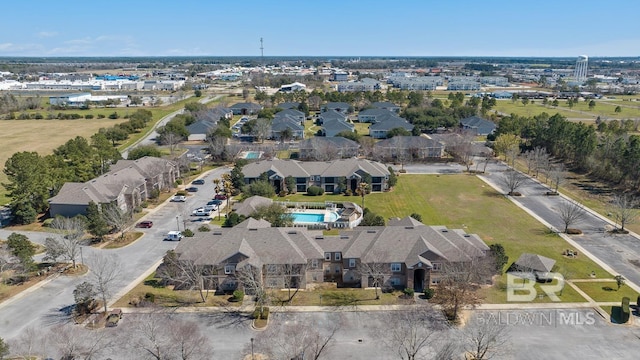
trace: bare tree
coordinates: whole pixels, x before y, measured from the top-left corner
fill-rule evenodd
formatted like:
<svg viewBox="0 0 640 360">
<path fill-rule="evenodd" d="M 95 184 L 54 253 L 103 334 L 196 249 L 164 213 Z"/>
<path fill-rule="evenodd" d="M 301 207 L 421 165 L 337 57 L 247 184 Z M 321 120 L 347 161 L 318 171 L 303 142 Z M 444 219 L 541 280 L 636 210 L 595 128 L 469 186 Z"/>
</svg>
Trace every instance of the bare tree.
<svg viewBox="0 0 640 360">
<path fill-rule="evenodd" d="M 561 163 L 560 163 L 550 166 L 547 177 L 551 180 L 551 183 L 554 187 L 554 193 L 558 193 L 559 186 L 563 184 L 566 180 L 566 175 L 564 165 Z"/>
<path fill-rule="evenodd" d="M 427 354 L 432 353 L 440 353 L 440 347 L 448 343 L 441 341 L 447 332 L 448 326 L 446 319 L 443 317 L 441 312 L 435 310 L 429 306 L 414 307 L 409 310 L 396 311 L 387 313 L 384 319 L 385 326 L 382 328 L 375 328 L 371 330 L 373 337 L 382 343 L 387 348 L 396 354 L 398 359 L 405 360 L 414 360 L 427 358 Z"/>
<path fill-rule="evenodd" d="M 375 139 L 374 139 L 370 137 L 361 137 L 358 141 L 363 156 L 367 157 L 368 158 L 372 156 L 374 148 L 375 143 L 376 143 Z"/>
<path fill-rule="evenodd" d="M 302 267 L 300 264 L 290 264 L 271 264 L 264 267 L 266 268 L 265 275 L 268 288 L 278 288 L 283 287 L 287 289 L 288 293 L 288 299 L 286 303 L 290 302 L 300 286 L 301 280 L 303 276 Z M 292 296 L 292 289 L 297 289 Z"/>
<path fill-rule="evenodd" d="M 56 217 L 51 224 L 51 228 L 56 232 L 57 238 L 47 238 L 45 241 L 45 248 L 46 254 L 44 259 L 56 261 L 58 257 L 62 257 L 67 260 L 72 262 L 73 267 L 75 268 L 77 259 L 80 254 L 82 244 L 85 233 L 85 223 L 78 218 Z"/>
<path fill-rule="evenodd" d="M 508 328 L 494 318 L 486 319 L 478 316 L 474 316 L 461 332 L 464 349 L 471 358 L 478 360 L 490 359 L 495 356 L 503 355 L 509 351 L 509 337 Z"/>
<path fill-rule="evenodd" d="M 102 207 L 102 213 L 104 218 L 108 225 L 113 227 L 117 232 L 121 232 L 121 240 L 125 237 L 126 232 L 126 228 L 132 219 L 132 215 L 130 211 L 125 211 L 118 206 L 117 204 L 113 203 Z"/>
<path fill-rule="evenodd" d="M 167 323 L 167 330 L 169 334 L 170 341 L 173 345 L 173 349 L 174 357 L 182 360 L 197 359 L 213 359 L 213 350 L 209 344 L 209 340 L 200 330 L 197 324 L 192 322 L 177 319 L 173 319 Z"/>
<path fill-rule="evenodd" d="M 510 169 L 506 170 L 503 175 L 500 179 L 501 183 L 508 189 L 508 195 L 515 195 L 516 191 L 523 185 L 527 178 L 524 174 L 514 169 L 510 168 Z"/>
<path fill-rule="evenodd" d="M 91 331 L 68 324 L 52 327 L 46 336 L 51 339 L 52 344 L 62 356 L 63 359 L 85 359 L 87 360 L 98 357 L 102 352 L 108 353 L 109 348 L 113 345 L 111 333 L 100 331 Z"/>
<path fill-rule="evenodd" d="M 22 331 L 21 333 L 17 338 L 10 342 L 10 345 L 12 358 L 23 360 L 42 358 L 46 358 L 47 343 L 50 342 L 50 337 L 45 334 L 44 330 L 31 326 Z"/>
<path fill-rule="evenodd" d="M 254 135 L 263 143 L 264 141 L 269 135 L 271 131 L 271 121 L 268 119 L 264 118 L 260 118 L 258 119 L 257 119 L 255 124 L 253 128 L 253 135 Z"/>
<path fill-rule="evenodd" d="M 120 263 L 118 259 L 115 255 L 95 255 L 90 258 L 91 277 L 91 281 L 95 287 L 95 289 L 101 297 L 104 307 L 105 314 L 108 310 L 107 305 L 107 301 L 114 289 L 114 284 L 120 276 Z"/>
<path fill-rule="evenodd" d="M 533 156 L 535 160 L 535 164 L 534 166 L 535 172 L 535 176 L 539 178 L 539 174 L 540 170 L 542 170 L 546 168 L 546 164 L 550 163 L 549 162 L 549 156 L 546 150 L 546 148 L 537 146 L 533 150 Z"/>
<path fill-rule="evenodd" d="M 476 293 L 480 284 L 484 284 L 495 272 L 495 263 L 491 257 L 481 255 L 471 249 L 464 252 L 470 256 L 468 261 L 454 263 L 448 262 L 443 264 L 442 269 L 439 275 L 440 282 L 437 288 L 436 294 L 432 302 L 440 305 L 448 319 L 452 321 L 457 321 L 460 309 L 466 306 L 475 306 L 480 300 Z"/>
<path fill-rule="evenodd" d="M 448 138 L 446 146 L 447 146 L 447 152 L 453 156 L 457 161 L 464 164 L 468 173 L 472 164 L 473 152 L 473 145 L 474 135 L 469 131 L 464 131 L 453 135 Z"/>
<path fill-rule="evenodd" d="M 340 326 L 340 318 L 336 315 L 332 315 L 328 321 L 324 321 L 319 324 L 300 321 L 282 321 L 275 324 L 271 324 L 267 330 L 256 335 L 255 342 L 255 346 L 259 352 L 267 356 L 271 359 L 281 359 L 318 360 L 328 358 L 327 352 L 333 345 L 336 333 Z"/>
<path fill-rule="evenodd" d="M 586 215 L 584 207 L 579 203 L 574 201 L 568 200 L 563 200 L 558 207 L 558 211 L 562 222 L 564 225 L 564 231 L 562 232 L 568 233 L 569 227 L 576 224 L 581 222 L 585 217 Z"/>
<path fill-rule="evenodd" d="M 243 268 L 236 270 L 235 277 L 244 288 L 248 295 L 253 295 L 255 298 L 256 305 L 258 308 L 261 316 L 264 312 L 264 306 L 268 305 L 270 298 L 265 285 L 261 269 L 250 265 L 248 265 Z"/>
<path fill-rule="evenodd" d="M 174 284 L 176 289 L 198 290 L 202 303 L 207 301 L 210 289 L 216 290 L 218 283 L 217 273 L 218 269 L 215 267 L 209 267 L 197 264 L 190 260 L 180 260 L 177 254 L 170 250 L 164 257 L 162 266 L 158 269 L 158 273 L 168 282 Z"/>
<path fill-rule="evenodd" d="M 620 231 L 625 233 L 625 227 L 626 225 L 634 223 L 637 218 L 637 210 L 635 209 L 638 205 L 638 200 L 634 197 L 628 194 L 618 194 L 613 196 L 611 203 L 612 207 L 610 211 L 613 215 L 616 222 L 620 224 Z"/>
<path fill-rule="evenodd" d="M 133 347 L 140 349 L 145 354 L 157 360 L 169 359 L 173 344 L 172 343 L 170 334 L 166 331 L 169 321 L 168 315 L 160 313 L 144 313 L 131 318 L 133 332 L 130 339 L 132 343 Z"/>
<path fill-rule="evenodd" d="M 368 254 L 366 258 L 361 260 L 357 266 L 356 273 L 360 275 L 361 278 L 369 283 L 365 285 L 374 287 L 376 300 L 379 299 L 378 289 L 384 284 L 386 278 L 390 275 L 391 271 L 390 264 L 385 261 L 385 253 L 382 253 L 373 251 Z"/>
<path fill-rule="evenodd" d="M 531 174 L 536 169 L 537 161 L 536 155 L 534 151 L 535 150 L 530 150 L 524 153 L 524 159 L 527 166 L 527 174 Z"/>
</svg>

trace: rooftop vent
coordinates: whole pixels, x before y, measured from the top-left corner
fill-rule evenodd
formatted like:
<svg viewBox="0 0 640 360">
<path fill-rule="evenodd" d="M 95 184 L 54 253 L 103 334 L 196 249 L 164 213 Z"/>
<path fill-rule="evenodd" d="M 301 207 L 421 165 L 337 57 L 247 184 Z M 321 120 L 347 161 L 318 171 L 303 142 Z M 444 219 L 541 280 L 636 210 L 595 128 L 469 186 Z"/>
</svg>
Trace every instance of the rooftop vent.
<svg viewBox="0 0 640 360">
<path fill-rule="evenodd" d="M 412 226 L 405 226 L 405 229 L 414 229 L 414 227 Z"/>
<path fill-rule="evenodd" d="M 375 230 L 367 230 L 367 233 L 377 233 L 377 231 Z"/>
<path fill-rule="evenodd" d="M 297 234 L 297 231 L 288 231 L 287 234 Z"/>
<path fill-rule="evenodd" d="M 347 235 L 342 235 L 341 234 L 340 239 L 349 239 L 349 236 Z"/>
<path fill-rule="evenodd" d="M 257 228 L 251 228 L 247 229 L 250 231 L 257 231 Z"/>
<path fill-rule="evenodd" d="M 447 229 L 443 229 L 441 230 L 443 233 L 447 233 L 449 231 Z"/>
<path fill-rule="evenodd" d="M 213 234 L 214 235 L 222 235 L 222 232 L 218 231 L 214 231 Z"/>
<path fill-rule="evenodd" d="M 324 239 L 324 236 L 315 236 L 315 239 L 319 240 Z"/>
<path fill-rule="evenodd" d="M 472 237 L 468 234 L 464 234 L 463 236 L 469 238 L 467 237 Z"/>
</svg>

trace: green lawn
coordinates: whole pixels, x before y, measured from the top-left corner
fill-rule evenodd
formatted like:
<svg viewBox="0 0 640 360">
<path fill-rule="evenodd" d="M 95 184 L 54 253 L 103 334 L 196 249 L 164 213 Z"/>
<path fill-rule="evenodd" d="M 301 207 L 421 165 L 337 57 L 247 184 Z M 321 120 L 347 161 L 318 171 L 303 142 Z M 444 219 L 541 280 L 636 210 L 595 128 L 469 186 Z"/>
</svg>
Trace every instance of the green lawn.
<svg viewBox="0 0 640 360">
<path fill-rule="evenodd" d="M 507 302 L 506 283 L 506 276 L 504 276 L 493 286 L 488 288 L 484 288 L 480 291 L 484 298 L 484 303 L 497 304 Z M 571 303 L 585 302 L 588 301 L 569 285 L 565 285 L 561 292 L 555 293 L 561 301 Z M 541 284 L 536 283 L 535 286 L 537 297 L 531 302 L 536 303 L 545 303 L 552 302 L 550 298 L 546 295 L 545 291 L 541 289 Z M 521 295 L 527 295 L 529 292 L 524 292 L 520 293 L 516 291 L 516 294 Z M 555 285 L 556 279 L 551 283 L 542 285 Z"/>
<path fill-rule="evenodd" d="M 496 105 L 492 110 L 507 114 L 515 114 L 521 116 L 531 117 L 545 112 L 550 115 L 558 113 L 569 119 L 574 118 L 587 118 L 591 116 L 569 111 L 560 107 L 562 106 L 554 107 L 550 106 L 546 107 L 542 105 L 542 100 L 535 100 L 535 103 L 530 103 L 525 106 L 519 101 L 513 102 L 510 100 L 499 100 Z M 596 116 L 594 114 L 593 119 L 595 120 Z"/>
<path fill-rule="evenodd" d="M 639 293 L 627 286 L 623 286 L 618 290 L 615 282 L 608 281 L 610 282 L 575 282 L 574 284 L 577 286 L 594 300 L 597 302 L 614 302 L 621 301 L 623 297 L 630 297 L 631 303 L 635 303 Z"/>
<path fill-rule="evenodd" d="M 364 123 L 354 122 L 355 130 L 359 135 L 366 136 L 370 135 L 369 134 L 369 126 L 372 125 L 368 123 Z"/>
</svg>

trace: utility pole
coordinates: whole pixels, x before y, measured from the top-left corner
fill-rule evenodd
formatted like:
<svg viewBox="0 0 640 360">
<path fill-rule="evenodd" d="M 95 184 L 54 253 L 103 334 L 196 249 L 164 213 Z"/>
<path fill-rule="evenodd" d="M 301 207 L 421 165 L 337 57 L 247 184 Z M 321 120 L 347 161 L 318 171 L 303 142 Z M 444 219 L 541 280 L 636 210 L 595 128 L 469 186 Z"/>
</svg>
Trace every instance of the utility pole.
<svg viewBox="0 0 640 360">
<path fill-rule="evenodd" d="M 261 36 L 260 41 L 261 58 L 261 62 L 263 63 L 264 66 L 264 53 L 263 49 L 264 51 L 263 43 L 263 39 Z"/>
</svg>

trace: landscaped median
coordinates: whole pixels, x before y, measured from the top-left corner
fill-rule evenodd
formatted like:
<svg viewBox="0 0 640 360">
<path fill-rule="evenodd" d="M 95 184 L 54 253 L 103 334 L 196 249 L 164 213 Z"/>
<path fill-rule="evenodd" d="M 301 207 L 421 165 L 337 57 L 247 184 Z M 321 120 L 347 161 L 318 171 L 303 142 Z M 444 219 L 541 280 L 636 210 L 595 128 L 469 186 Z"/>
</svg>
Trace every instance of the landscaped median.
<svg viewBox="0 0 640 360">
<path fill-rule="evenodd" d="M 583 282 L 577 281 L 573 283 L 595 301 L 598 302 L 620 302 L 623 297 L 627 297 L 635 301 L 639 294 L 629 286 L 623 285 L 618 289 L 615 281 L 587 281 Z"/>
</svg>

